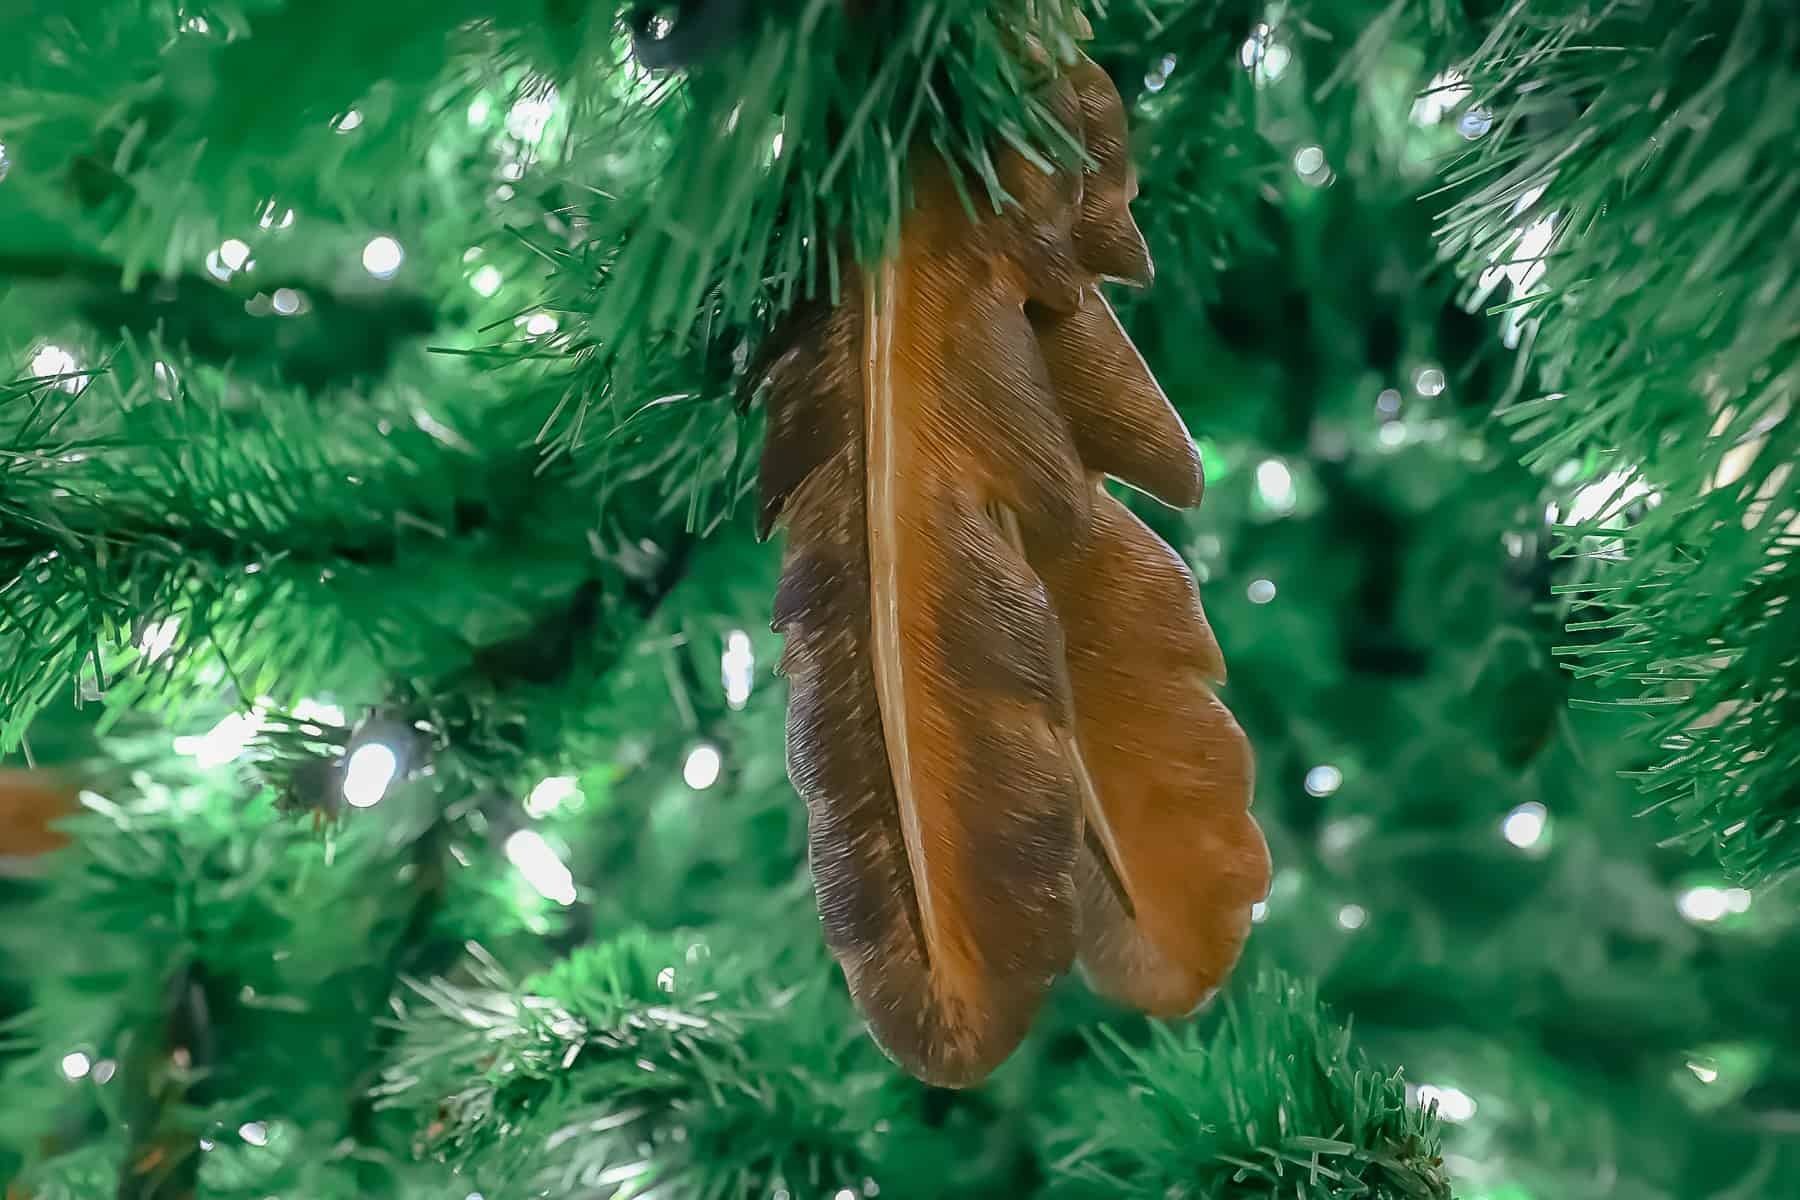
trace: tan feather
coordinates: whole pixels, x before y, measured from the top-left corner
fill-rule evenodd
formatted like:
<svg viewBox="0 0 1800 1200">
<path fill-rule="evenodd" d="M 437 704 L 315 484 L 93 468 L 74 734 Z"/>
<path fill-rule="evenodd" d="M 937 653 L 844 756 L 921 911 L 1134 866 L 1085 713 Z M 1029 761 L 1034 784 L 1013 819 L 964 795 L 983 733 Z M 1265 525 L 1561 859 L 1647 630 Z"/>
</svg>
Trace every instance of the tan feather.
<svg viewBox="0 0 1800 1200">
<path fill-rule="evenodd" d="M 1068 541 L 1084 525 L 1089 497 L 1067 425 L 1059 418 L 1024 306 L 1028 271 L 994 250 L 995 225 L 969 222 L 943 167 L 922 167 L 898 253 L 877 271 L 847 280 L 847 302 L 813 323 L 769 371 L 770 433 L 764 460 L 765 512 L 779 512 L 789 535 L 775 623 L 789 637 L 782 664 L 790 679 L 789 760 L 793 781 L 809 805 L 811 857 L 826 935 L 879 1042 L 905 1066 L 929 1081 L 957 1086 L 982 1077 L 1017 1045 L 1051 981 L 1072 964 L 1075 934 L 1074 878 L 1080 826 L 1077 780 L 1063 747 L 1073 735 L 1061 636 L 1047 595 L 1002 527 L 1015 526 L 1033 541 Z"/>
<path fill-rule="evenodd" d="M 1249 931 L 1252 905 L 1266 893 L 1270 869 L 1266 844 L 1251 815 L 1252 769 L 1248 741 L 1211 686 L 1224 681 L 1224 660 L 1202 613 L 1193 580 L 1176 554 L 1102 488 L 1099 476 L 1108 473 L 1175 506 L 1196 504 L 1203 488 L 1199 459 L 1186 430 L 1096 287 L 1089 285 L 1073 313 L 1040 313 L 1036 322 L 1056 395 L 1093 482 L 1093 519 L 1083 540 L 1032 558 L 1052 597 L 1063 628 L 1076 713 L 1087 835 L 1078 881 L 1081 961 L 1095 989 L 1159 1016 L 1179 1015 L 1201 1004 L 1228 974 Z M 1122 103 L 1106 74 L 1085 61 L 1071 75 L 1080 100 L 1090 158 L 1074 239 L 1079 263 L 1093 274 L 1147 279 L 1149 261 L 1127 205 L 1137 189 L 1128 164 Z"/>
<path fill-rule="evenodd" d="M 801 318 L 765 377 L 770 423 L 762 470 L 762 527 L 784 523 L 788 537 L 774 623 L 787 637 L 789 773 L 809 808 L 810 852 L 826 937 L 876 1038 L 900 1064 L 929 1082 L 957 1086 L 981 1079 L 1021 1040 L 1051 981 L 1072 964 L 1079 934 L 1089 970 L 1104 989 L 1159 1011 L 1221 975 L 1236 952 L 1237 900 L 1256 872 L 1242 860 L 1248 763 L 1241 736 L 1205 684 L 1220 665 L 1180 561 L 1096 485 L 1100 472 L 1114 473 L 1175 504 L 1199 499 L 1199 462 L 1185 431 L 1094 285 L 1100 276 L 1148 279 L 1148 257 L 1126 206 L 1134 190 L 1117 93 L 1088 63 L 1049 92 L 1050 106 L 1088 134 L 1092 172 L 1044 174 L 1010 151 L 997 156 L 1001 182 L 1016 203 L 999 216 L 972 221 L 942 160 L 927 150 L 915 161 L 914 202 L 891 257 L 844 280 L 842 302 Z"/>
</svg>

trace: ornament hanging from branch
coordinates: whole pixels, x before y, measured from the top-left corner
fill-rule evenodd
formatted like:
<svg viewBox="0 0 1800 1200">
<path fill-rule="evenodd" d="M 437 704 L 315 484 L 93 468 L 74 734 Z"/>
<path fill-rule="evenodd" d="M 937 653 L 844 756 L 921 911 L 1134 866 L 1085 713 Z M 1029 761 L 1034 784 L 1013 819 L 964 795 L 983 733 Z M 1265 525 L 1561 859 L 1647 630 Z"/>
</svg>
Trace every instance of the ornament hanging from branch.
<svg viewBox="0 0 1800 1200">
<path fill-rule="evenodd" d="M 1050 984 L 1078 958 L 1096 990 L 1157 1015 L 1181 1015 L 1207 999 L 1234 965 L 1268 881 L 1267 847 L 1249 812 L 1252 761 L 1242 731 L 1212 691 L 1225 666 L 1181 559 L 1101 486 L 1109 475 L 1178 507 L 1198 503 L 1203 482 L 1195 446 L 1098 289 L 1102 278 L 1147 284 L 1152 264 L 1127 207 L 1135 193 L 1120 97 L 1102 70 L 1083 57 L 1048 96 L 1065 128 L 1082 133 L 1090 167 L 1047 174 L 1010 149 L 996 156 L 1000 181 L 1016 204 L 978 221 L 970 219 L 949 165 L 926 149 L 913 162 L 915 204 L 888 259 L 847 273 L 838 304 L 802 316 L 764 376 L 770 417 L 761 475 L 763 531 L 781 523 L 788 536 L 773 625 L 787 636 L 789 773 L 809 808 L 811 862 L 826 936 L 880 1045 L 906 1069 L 935 1085 L 979 1082 L 1022 1040 Z"/>
</svg>

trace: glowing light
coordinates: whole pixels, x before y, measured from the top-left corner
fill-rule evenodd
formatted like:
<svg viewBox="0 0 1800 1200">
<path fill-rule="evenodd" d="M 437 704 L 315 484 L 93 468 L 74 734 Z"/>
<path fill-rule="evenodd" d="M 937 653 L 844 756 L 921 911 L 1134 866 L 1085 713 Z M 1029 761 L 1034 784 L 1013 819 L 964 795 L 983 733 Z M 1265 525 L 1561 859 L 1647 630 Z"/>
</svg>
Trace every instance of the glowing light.
<svg viewBox="0 0 1800 1200">
<path fill-rule="evenodd" d="M 565 907 L 571 905 L 577 896 L 572 874 L 548 843 L 535 831 L 527 829 L 518 831 L 509 836 L 505 844 L 505 852 L 509 860 L 535 891 L 545 898 Z"/>
<path fill-rule="evenodd" d="M 1246 589 L 1247 598 L 1253 603 L 1260 605 L 1269 603 L 1275 598 L 1277 591 L 1275 583 L 1267 578 L 1260 578 L 1251 582 Z"/>
<path fill-rule="evenodd" d="M 1450 1086 L 1422 1085 L 1417 1088 L 1416 1095 L 1419 1103 L 1427 1106 L 1436 1101 L 1438 1114 L 1442 1119 L 1455 1123 L 1466 1122 L 1474 1116 L 1478 1107 L 1474 1099 L 1460 1089 Z"/>
<path fill-rule="evenodd" d="M 1627 468 L 1615 471 L 1595 482 L 1582 487 L 1576 494 L 1567 519 L 1569 524 L 1579 524 L 1604 516 L 1610 519 L 1618 514 L 1634 500 L 1650 495 L 1651 488 L 1635 470 Z"/>
<path fill-rule="evenodd" d="M 1435 75 L 1424 93 L 1417 98 L 1411 108 L 1410 117 L 1415 123 L 1427 126 L 1437 124 L 1442 118 L 1461 104 L 1471 94 L 1471 90 L 1464 82 L 1461 72 L 1450 70 Z"/>
<path fill-rule="evenodd" d="M 340 134 L 354 131 L 363 124 L 364 118 L 359 109 L 353 108 L 336 118 L 331 127 Z"/>
<path fill-rule="evenodd" d="M 1403 399 L 1401 394 L 1396 388 L 1386 388 L 1381 391 L 1377 397 L 1376 406 L 1378 414 L 1385 418 L 1395 418 L 1401 413 Z"/>
<path fill-rule="evenodd" d="M 263 229 L 280 228 L 284 229 L 293 226 L 295 215 L 293 208 L 280 209 L 275 200 L 271 199 L 264 206 L 259 214 L 258 221 L 259 227 Z"/>
<path fill-rule="evenodd" d="M 1348 904 L 1340 908 L 1336 919 L 1342 928 L 1353 931 L 1361 928 L 1366 924 L 1368 916 L 1367 910 L 1360 905 Z"/>
<path fill-rule="evenodd" d="M 260 1147 L 267 1145 L 269 1139 L 267 1126 L 260 1122 L 248 1122 L 241 1125 L 238 1130 L 239 1137 L 247 1144 Z"/>
<path fill-rule="evenodd" d="M 534 337 L 542 337 L 555 333 L 559 327 L 559 320 L 555 315 L 543 312 L 538 312 L 521 319 L 522 325 L 528 335 Z"/>
<path fill-rule="evenodd" d="M 656 983 L 658 989 L 666 993 L 673 993 L 675 984 L 675 972 L 673 966 L 665 966 L 657 974 Z"/>
<path fill-rule="evenodd" d="M 1408 440 L 1408 431 L 1403 423 L 1395 421 L 1382 425 L 1377 435 L 1379 442 L 1383 448 L 1392 449 L 1398 448 Z"/>
<path fill-rule="evenodd" d="M 368 274 L 381 279 L 390 278 L 397 273 L 404 259 L 403 247 L 393 238 L 385 234 L 372 239 L 365 245 L 362 255 L 362 263 Z"/>
<path fill-rule="evenodd" d="M 398 770 L 399 760 L 393 749 L 379 742 L 369 742 L 359 747 L 351 754 L 347 763 L 342 789 L 345 801 L 355 808 L 372 808 L 384 797 Z"/>
<path fill-rule="evenodd" d="M 1303 181 L 1316 186 L 1324 182 L 1330 173 L 1322 148 L 1316 145 L 1309 145 L 1298 150 L 1293 158 L 1293 166 L 1296 173 Z"/>
<path fill-rule="evenodd" d="M 1689 1060 L 1685 1065 L 1690 1072 L 1703 1084 L 1712 1084 L 1719 1078 L 1719 1072 L 1715 1067 L 1695 1060 Z"/>
<path fill-rule="evenodd" d="M 744 708 L 752 691 L 754 674 L 754 654 L 749 635 L 743 630 L 733 630 L 728 635 L 725 649 L 721 656 L 721 678 L 729 707 L 736 711 Z"/>
<path fill-rule="evenodd" d="M 88 381 L 86 376 L 79 373 L 80 365 L 74 355 L 62 347 L 52 344 L 45 344 L 36 351 L 30 361 L 30 372 L 34 377 L 47 379 L 62 376 L 53 386 L 71 394 L 77 394 L 84 389 Z"/>
<path fill-rule="evenodd" d="M 153 663 L 166 656 L 173 647 L 179 634 L 180 622 L 175 616 L 162 621 L 153 623 L 145 627 L 136 645 L 146 663 Z"/>
<path fill-rule="evenodd" d="M 833 1200 L 857 1200 L 856 1193 L 848 1188 L 841 1188 L 834 1195 Z"/>
<path fill-rule="evenodd" d="M 343 709 L 339 706 L 310 698 L 302 698 L 293 706 L 292 714 L 297 720 L 321 722 L 342 726 L 346 723 L 346 715 Z"/>
<path fill-rule="evenodd" d="M 703 743 L 694 747 L 687 756 L 683 770 L 683 778 L 688 786 L 696 790 L 703 790 L 715 785 L 721 773 L 722 758 L 717 748 L 709 744 Z"/>
<path fill-rule="evenodd" d="M 1711 886 L 1700 886 L 1685 891 L 1677 899 L 1677 908 L 1683 917 L 1697 923 L 1714 923 L 1729 914 L 1741 914 L 1748 910 L 1752 902 L 1752 894 L 1744 888 L 1723 889 Z"/>
<path fill-rule="evenodd" d="M 541 95 L 523 97 L 516 101 L 509 110 L 506 119 L 506 127 L 508 134 L 520 142 L 534 144 L 541 139 L 549 122 L 556 110 L 558 94 L 554 88 L 547 88 Z"/>
<path fill-rule="evenodd" d="M 1278 459 L 1268 459 L 1259 464 L 1256 470 L 1256 483 L 1260 496 L 1273 512 L 1290 513 L 1296 505 L 1296 493 L 1291 473 L 1288 467 Z"/>
<path fill-rule="evenodd" d="M 249 713 L 233 713 L 224 718 L 205 734 L 180 736 L 173 739 L 173 750 L 178 754 L 193 758 L 201 769 L 210 769 L 224 765 L 239 758 L 262 727 L 263 710 L 258 709 Z"/>
<path fill-rule="evenodd" d="M 71 1052 L 63 1057 L 60 1064 L 62 1072 L 67 1079 L 73 1081 L 87 1077 L 92 1067 L 92 1062 L 86 1054 L 79 1052 Z"/>
<path fill-rule="evenodd" d="M 467 118 L 470 125 L 477 127 L 485 125 L 492 113 L 492 103 L 489 97 L 484 94 L 476 97 L 467 108 Z"/>
<path fill-rule="evenodd" d="M 1421 396 L 1434 397 L 1442 393 L 1446 386 L 1446 378 L 1443 370 L 1433 367 L 1427 367 L 1417 371 L 1414 383 L 1415 389 Z"/>
<path fill-rule="evenodd" d="M 1510 811 L 1501 823 L 1501 831 L 1506 841 L 1521 849 L 1528 849 L 1538 844 L 1545 831 L 1547 823 L 1547 809 L 1543 804 L 1534 801 L 1521 804 Z"/>
<path fill-rule="evenodd" d="M 777 132 L 773 137 L 771 143 L 771 156 L 778 159 L 783 153 L 785 139 L 783 132 Z"/>
<path fill-rule="evenodd" d="M 1311 796 L 1324 797 L 1335 793 L 1342 784 L 1343 776 L 1340 768 L 1329 764 L 1323 764 L 1312 767 L 1306 774 L 1304 783 L 1305 789 Z"/>
<path fill-rule="evenodd" d="M 250 258 L 251 249 L 249 245 L 240 239 L 231 238 L 224 241 L 218 248 L 219 259 L 223 265 L 231 271 L 235 272 L 243 269 Z"/>
<path fill-rule="evenodd" d="M 1457 130 L 1466 140 L 1475 140 L 1486 134 L 1491 128 L 1494 121 L 1493 114 L 1487 109 L 1480 107 L 1472 107 L 1459 117 L 1457 123 Z"/>
<path fill-rule="evenodd" d="M 471 276 L 470 285 L 475 292 L 484 297 L 493 297 L 501 287 L 504 281 L 502 273 L 493 265 L 489 264 L 481 267 Z"/>
<path fill-rule="evenodd" d="M 93 1080 L 98 1084 L 103 1085 L 109 1082 L 115 1076 L 117 1069 L 117 1062 L 111 1059 L 103 1059 L 94 1065 L 92 1075 Z"/>
<path fill-rule="evenodd" d="M 1253 904 L 1251 912 L 1251 918 L 1254 923 L 1263 923 L 1267 918 L 1269 910 L 1267 901 L 1259 901 Z"/>
<path fill-rule="evenodd" d="M 544 778 L 533 789 L 524 803 L 525 813 L 534 818 L 541 818 L 557 810 L 566 801 L 583 796 L 575 776 L 558 776 Z"/>
<path fill-rule="evenodd" d="M 303 304 L 303 297 L 297 290 L 289 288 L 280 288 L 275 291 L 272 298 L 272 306 L 275 312 L 284 316 L 295 315 L 301 311 Z"/>
</svg>

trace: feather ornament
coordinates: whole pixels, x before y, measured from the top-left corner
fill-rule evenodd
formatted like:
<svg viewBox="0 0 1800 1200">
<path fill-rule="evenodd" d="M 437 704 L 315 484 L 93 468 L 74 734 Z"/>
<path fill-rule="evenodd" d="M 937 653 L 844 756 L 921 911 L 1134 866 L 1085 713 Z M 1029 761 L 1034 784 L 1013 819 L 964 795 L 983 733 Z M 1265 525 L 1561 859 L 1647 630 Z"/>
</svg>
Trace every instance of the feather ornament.
<svg viewBox="0 0 1800 1200">
<path fill-rule="evenodd" d="M 1243 733 L 1213 692 L 1224 665 L 1182 561 L 1101 486 L 1110 475 L 1175 506 L 1198 503 L 1202 480 L 1195 446 L 1098 289 L 1102 278 L 1147 284 L 1150 258 L 1128 210 L 1134 191 L 1121 101 L 1104 72 L 1085 58 L 1053 85 L 1048 101 L 1088 149 L 1087 171 L 1044 173 L 1010 150 L 996 156 L 1001 182 L 1016 203 L 1001 214 L 972 220 L 944 159 L 927 150 L 914 156 L 914 203 L 890 257 L 846 274 L 839 303 L 801 316 L 764 376 L 770 426 L 762 463 L 761 532 L 782 524 L 788 534 L 773 624 L 786 638 L 789 775 L 808 807 L 810 855 L 825 936 L 878 1043 L 902 1066 L 931 1084 L 965 1086 L 985 1078 L 1022 1040 L 1051 984 L 1079 959 L 1097 990 L 1159 1016 L 1188 1012 L 1212 993 L 1235 961 L 1269 877 L 1266 846 L 1248 811 L 1252 766 Z"/>
</svg>

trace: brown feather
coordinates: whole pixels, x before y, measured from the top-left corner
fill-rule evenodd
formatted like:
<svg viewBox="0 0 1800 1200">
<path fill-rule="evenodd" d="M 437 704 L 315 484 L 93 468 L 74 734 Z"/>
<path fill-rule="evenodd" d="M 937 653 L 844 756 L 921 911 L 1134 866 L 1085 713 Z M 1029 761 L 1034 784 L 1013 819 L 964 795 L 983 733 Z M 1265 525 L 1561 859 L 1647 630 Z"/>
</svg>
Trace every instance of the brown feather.
<svg viewBox="0 0 1800 1200">
<path fill-rule="evenodd" d="M 879 1043 L 908 1070 L 932 1083 L 959 1086 L 981 1079 L 1021 1040 L 1052 979 L 1070 967 L 1078 947 L 1100 988 L 1159 1013 L 1189 1005 L 1230 967 L 1267 874 L 1266 852 L 1247 813 L 1249 761 L 1241 733 L 1207 686 L 1223 669 L 1180 560 L 1097 485 L 1110 472 L 1175 505 L 1199 499 L 1200 464 L 1185 430 L 1095 286 L 1100 276 L 1148 281 L 1150 260 L 1127 207 L 1134 192 L 1119 95 L 1086 60 L 1047 95 L 1050 108 L 1086 134 L 1091 170 L 1046 175 L 1009 150 L 995 156 L 1012 207 L 972 221 L 941 157 L 923 150 L 915 163 L 915 202 L 889 259 L 846 276 L 841 303 L 805 315 L 765 376 L 769 410 L 759 524 L 788 530 L 774 625 L 788 637 L 781 667 L 790 678 L 789 773 L 809 808 L 810 852 L 825 934 Z"/>
<path fill-rule="evenodd" d="M 970 223 L 943 168 L 921 169 L 917 205 L 903 227 L 899 252 L 876 273 L 851 277 L 841 304 L 777 361 L 769 373 L 770 435 L 764 454 L 764 511 L 779 512 L 789 535 L 775 622 L 788 636 L 790 774 L 809 806 L 811 857 L 826 935 L 879 1042 L 906 1067 L 931 1082 L 960 1086 L 984 1076 L 1018 1044 L 1051 981 L 1073 963 L 1075 930 L 1074 871 L 1081 819 L 1075 772 L 1063 749 L 1074 733 L 1059 629 L 1047 595 L 994 514 L 1038 540 L 1070 540 L 1085 522 L 1089 497 L 1068 428 L 1059 418 L 1024 305 L 1028 272 L 994 250 L 996 225 Z"/>
</svg>

